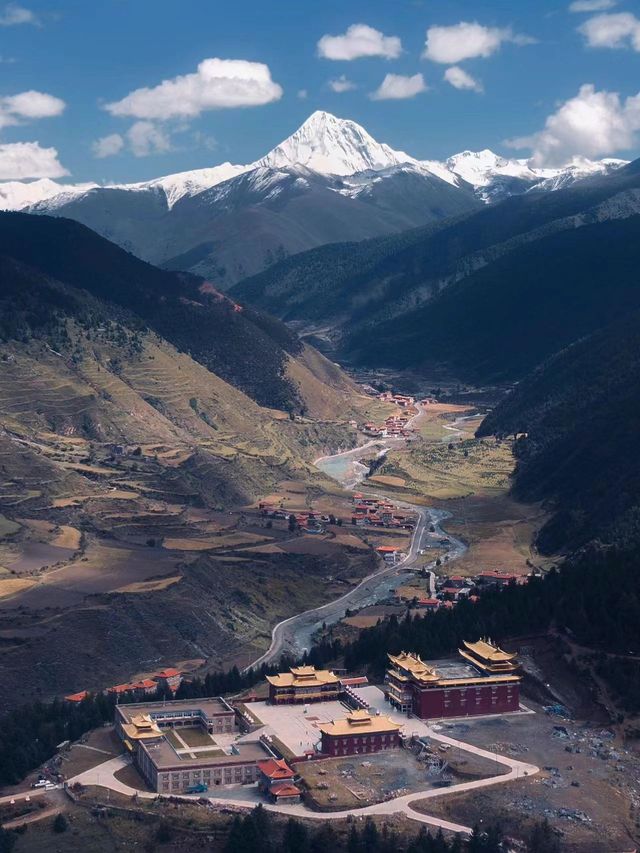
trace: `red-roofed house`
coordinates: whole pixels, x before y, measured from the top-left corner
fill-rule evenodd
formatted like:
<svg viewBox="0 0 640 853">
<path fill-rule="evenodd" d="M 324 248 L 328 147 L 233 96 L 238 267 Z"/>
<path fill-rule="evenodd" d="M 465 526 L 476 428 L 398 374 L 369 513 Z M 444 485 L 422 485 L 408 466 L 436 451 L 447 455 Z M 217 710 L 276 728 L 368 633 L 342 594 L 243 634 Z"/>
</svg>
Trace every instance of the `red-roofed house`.
<svg viewBox="0 0 640 853">
<path fill-rule="evenodd" d="M 182 681 L 182 673 L 178 670 L 172 667 L 168 667 L 152 676 L 154 680 L 160 688 L 166 688 L 175 693 L 179 687 Z"/>
<path fill-rule="evenodd" d="M 258 773 L 257 778 L 258 788 L 265 794 L 272 795 L 271 786 L 285 784 L 293 784 L 296 774 L 287 764 L 283 759 L 268 758 L 257 762 L 257 767 Z M 298 796 L 300 793 L 297 788 Z"/>
<path fill-rule="evenodd" d="M 288 782 L 275 782 L 270 787 L 268 793 L 269 798 L 274 802 L 281 803 L 297 803 L 301 802 L 302 792 L 295 784 Z"/>
<path fill-rule="evenodd" d="M 123 683 L 125 684 L 116 685 L 108 688 L 106 693 L 119 695 L 130 692 L 134 689 L 132 683 Z"/>
<path fill-rule="evenodd" d="M 431 611 L 437 610 L 440 607 L 441 603 L 438 599 L 432 598 L 426 599 L 420 599 L 417 604 L 419 608 Z"/>
<path fill-rule="evenodd" d="M 155 693 L 158 688 L 157 682 L 149 678 L 134 682 L 129 685 L 132 690 L 147 695 Z"/>
<path fill-rule="evenodd" d="M 77 693 L 68 695 L 64 697 L 65 701 L 73 703 L 77 703 L 81 702 L 89 695 L 88 691 L 84 690 Z"/>
</svg>

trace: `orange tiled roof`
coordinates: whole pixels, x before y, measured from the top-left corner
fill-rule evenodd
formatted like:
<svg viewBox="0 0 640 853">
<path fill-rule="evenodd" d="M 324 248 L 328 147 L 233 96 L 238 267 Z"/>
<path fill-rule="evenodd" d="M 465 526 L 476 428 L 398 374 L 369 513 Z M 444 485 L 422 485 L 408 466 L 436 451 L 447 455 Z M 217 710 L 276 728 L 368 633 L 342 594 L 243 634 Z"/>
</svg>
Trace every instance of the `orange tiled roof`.
<svg viewBox="0 0 640 853">
<path fill-rule="evenodd" d="M 175 677 L 181 675 L 181 672 L 175 668 L 169 667 L 157 673 L 155 677 L 164 678 L 170 678 Z"/>
<path fill-rule="evenodd" d="M 277 783 L 270 786 L 270 793 L 276 797 L 289 796 L 298 796 L 302 793 L 299 788 L 294 784 L 285 782 L 283 783 Z"/>
<path fill-rule="evenodd" d="M 84 690 L 77 693 L 68 695 L 64 697 L 66 701 L 75 702 L 80 702 L 84 700 L 88 695 L 88 691 Z"/>
<path fill-rule="evenodd" d="M 257 762 L 258 768 L 264 775 L 273 780 L 293 779 L 295 775 L 294 771 L 288 766 L 284 760 L 270 758 Z"/>
</svg>

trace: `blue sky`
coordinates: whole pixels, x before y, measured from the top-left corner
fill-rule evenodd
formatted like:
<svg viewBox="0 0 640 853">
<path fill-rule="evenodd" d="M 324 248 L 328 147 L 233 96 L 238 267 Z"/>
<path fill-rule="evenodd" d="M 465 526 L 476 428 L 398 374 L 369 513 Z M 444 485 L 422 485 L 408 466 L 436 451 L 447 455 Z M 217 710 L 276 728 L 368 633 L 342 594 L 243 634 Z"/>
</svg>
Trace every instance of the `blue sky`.
<svg viewBox="0 0 640 853">
<path fill-rule="evenodd" d="M 233 0 L 26 0 L 0 8 L 1 99 L 0 179 L 32 177 L 67 169 L 71 181 L 133 181 L 230 160 L 241 164 L 259 157 L 292 132 L 313 111 L 320 108 L 362 123 L 375 138 L 420 158 L 443 158 L 462 149 L 490 148 L 515 157 L 534 153 L 540 166 L 578 155 L 634 157 L 639 151 L 640 97 L 640 20 L 636 3 L 610 0 L 577 0 L 593 10 L 569 12 L 570 0 L 521 0 L 517 3 L 457 0 Z M 231 101 L 263 100 L 257 105 L 219 107 L 228 102 L 225 79 L 210 83 L 195 76 L 163 93 L 155 89 L 162 81 L 195 74 L 200 63 L 209 58 L 240 61 L 240 66 L 213 65 L 206 74 L 248 73 L 247 93 L 231 95 Z M 360 41 L 349 27 L 365 24 L 374 56 L 358 56 Z M 196 92 L 187 110 L 180 85 Z M 347 91 L 332 91 L 331 80 L 346 82 Z M 433 39 L 425 57 L 426 33 L 431 29 Z M 459 29 L 461 22 L 480 25 L 474 30 Z M 509 148 L 504 140 L 519 140 L 520 149 Z M 152 92 L 126 99 L 144 86 Z M 342 41 L 321 41 L 323 36 L 343 36 Z M 257 95 L 251 77 L 258 74 Z"/>
</svg>

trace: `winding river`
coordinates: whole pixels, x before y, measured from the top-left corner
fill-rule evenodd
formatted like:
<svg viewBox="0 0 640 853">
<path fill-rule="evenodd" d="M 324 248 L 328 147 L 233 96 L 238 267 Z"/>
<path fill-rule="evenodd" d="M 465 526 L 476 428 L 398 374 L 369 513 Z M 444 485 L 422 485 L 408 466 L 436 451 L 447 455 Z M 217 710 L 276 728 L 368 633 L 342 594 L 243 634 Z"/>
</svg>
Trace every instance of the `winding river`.
<svg viewBox="0 0 640 853">
<path fill-rule="evenodd" d="M 314 635 L 325 625 L 335 624 L 343 618 L 347 609 L 358 609 L 387 600 L 396 588 L 406 583 L 407 574 L 415 564 L 420 550 L 431 542 L 446 539 L 448 563 L 458 558 L 466 551 L 466 545 L 442 529 L 442 522 L 451 515 L 447 511 L 394 500 L 396 505 L 417 515 L 418 520 L 412 536 L 409 551 L 404 559 L 393 566 L 387 566 L 362 580 L 357 586 L 338 598 L 322 606 L 305 611 L 282 621 L 275 626 L 272 632 L 272 641 L 268 650 L 246 668 L 277 661 L 283 653 L 298 657 L 311 648 Z M 390 439 L 383 443 L 379 440 L 370 441 L 356 448 L 320 458 L 315 461 L 316 467 L 348 489 L 353 489 L 363 481 L 368 469 L 360 460 L 371 458 L 373 454 L 384 455 L 389 449 L 404 445 L 404 439 Z M 460 417 L 450 427 L 458 434 L 463 434 L 456 425 L 465 419 Z M 435 560 L 422 568 L 435 570 Z M 370 495 L 383 497 L 372 491 L 366 491 Z"/>
</svg>

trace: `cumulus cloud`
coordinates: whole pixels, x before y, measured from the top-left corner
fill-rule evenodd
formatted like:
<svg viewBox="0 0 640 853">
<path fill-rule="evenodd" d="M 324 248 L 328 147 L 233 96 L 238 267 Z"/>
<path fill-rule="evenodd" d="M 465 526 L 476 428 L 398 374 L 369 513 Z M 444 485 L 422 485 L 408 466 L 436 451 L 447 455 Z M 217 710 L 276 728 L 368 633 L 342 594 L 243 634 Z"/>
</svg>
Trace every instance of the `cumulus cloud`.
<svg viewBox="0 0 640 853">
<path fill-rule="evenodd" d="M 266 64 L 241 60 L 230 60 L 210 58 L 199 63 L 196 72 L 165 80 L 157 86 L 140 88 L 131 92 L 121 100 L 107 104 L 104 108 L 113 115 L 148 120 L 165 120 L 175 118 L 193 118 L 208 110 L 255 106 L 266 104 L 279 99 L 282 95 L 282 88 L 272 80 L 270 70 Z"/>
<path fill-rule="evenodd" d="M 451 26 L 431 26 L 426 33 L 426 39 L 423 57 L 442 64 L 455 64 L 468 59 L 477 58 L 487 58 L 497 51 L 504 42 L 509 42 L 521 45 L 531 43 L 535 40 L 527 36 L 514 34 L 511 28 L 504 28 L 486 27 L 476 22 L 462 22 Z"/>
<path fill-rule="evenodd" d="M 597 91 L 592 83 L 581 86 L 577 95 L 561 104 L 555 112 L 547 118 L 543 130 L 530 136 L 506 141 L 512 148 L 531 149 L 535 166 L 562 166 L 575 157 L 593 158 L 609 155 L 635 147 L 640 129 L 640 93 L 622 100 L 617 92 Z"/>
<path fill-rule="evenodd" d="M 98 139 L 92 145 L 92 150 L 95 157 L 101 159 L 117 155 L 127 148 L 135 157 L 143 157 L 158 153 L 164 153 L 172 149 L 171 138 L 168 132 L 152 122 L 141 120 L 133 124 L 124 135 L 117 133 L 113 133 Z M 195 143 L 210 148 L 216 146 L 213 138 L 197 133 L 193 136 Z"/>
<path fill-rule="evenodd" d="M 27 121 L 58 116 L 62 114 L 66 106 L 64 101 L 52 95 L 34 90 L 30 90 L 17 94 L 0 98 L 0 128 L 21 124 Z"/>
<path fill-rule="evenodd" d="M 95 157 L 101 159 L 116 155 L 122 151 L 125 145 L 125 141 L 121 135 L 117 133 L 113 133 L 96 140 L 92 145 L 92 150 Z"/>
<path fill-rule="evenodd" d="M 349 61 L 365 57 L 383 57 L 389 59 L 397 58 L 402 52 L 401 38 L 394 36 L 386 36 L 381 32 L 365 24 L 352 24 L 343 35 L 334 35 L 324 34 L 317 43 L 318 56 L 328 59 Z"/>
<path fill-rule="evenodd" d="M 345 75 L 341 75 L 340 77 L 329 81 L 328 84 L 333 92 L 340 93 L 356 89 L 357 87 L 355 83 L 347 78 Z"/>
<path fill-rule="evenodd" d="M 0 180 L 21 180 L 35 178 L 59 178 L 69 175 L 68 170 L 63 167 L 58 158 L 58 151 L 54 148 L 42 148 L 38 142 L 18 142 L 20 143 L 0 144 Z"/>
<path fill-rule="evenodd" d="M 6 27 L 27 24 L 38 26 L 40 22 L 38 16 L 32 11 L 17 4 L 7 4 L 0 13 L 0 26 Z"/>
<path fill-rule="evenodd" d="M 623 48 L 630 47 L 636 51 L 640 51 L 640 20 L 631 13 L 619 13 L 615 14 L 602 14 L 589 19 L 582 24 L 578 29 L 585 37 L 588 46 L 596 48 Z"/>
<path fill-rule="evenodd" d="M 410 76 L 391 74 L 386 75 L 381 84 L 376 91 L 371 94 L 371 99 L 376 100 L 382 100 L 393 99 L 395 100 L 412 98 L 418 94 L 427 90 L 423 75 L 420 73 Z"/>
<path fill-rule="evenodd" d="M 617 4 L 617 0 L 574 0 L 569 6 L 569 11 L 573 13 L 586 13 L 598 11 L 601 11 L 612 8 Z"/>
<path fill-rule="evenodd" d="M 157 153 L 163 153 L 171 150 L 171 143 L 169 135 L 163 130 L 151 122 L 147 121 L 138 121 L 128 130 L 126 135 L 129 147 L 132 153 L 137 157 L 143 157 Z"/>
<path fill-rule="evenodd" d="M 483 91 L 482 83 L 458 66 L 451 66 L 444 71 L 444 80 L 457 89 L 466 90 L 470 90 L 479 93 Z"/>
</svg>

